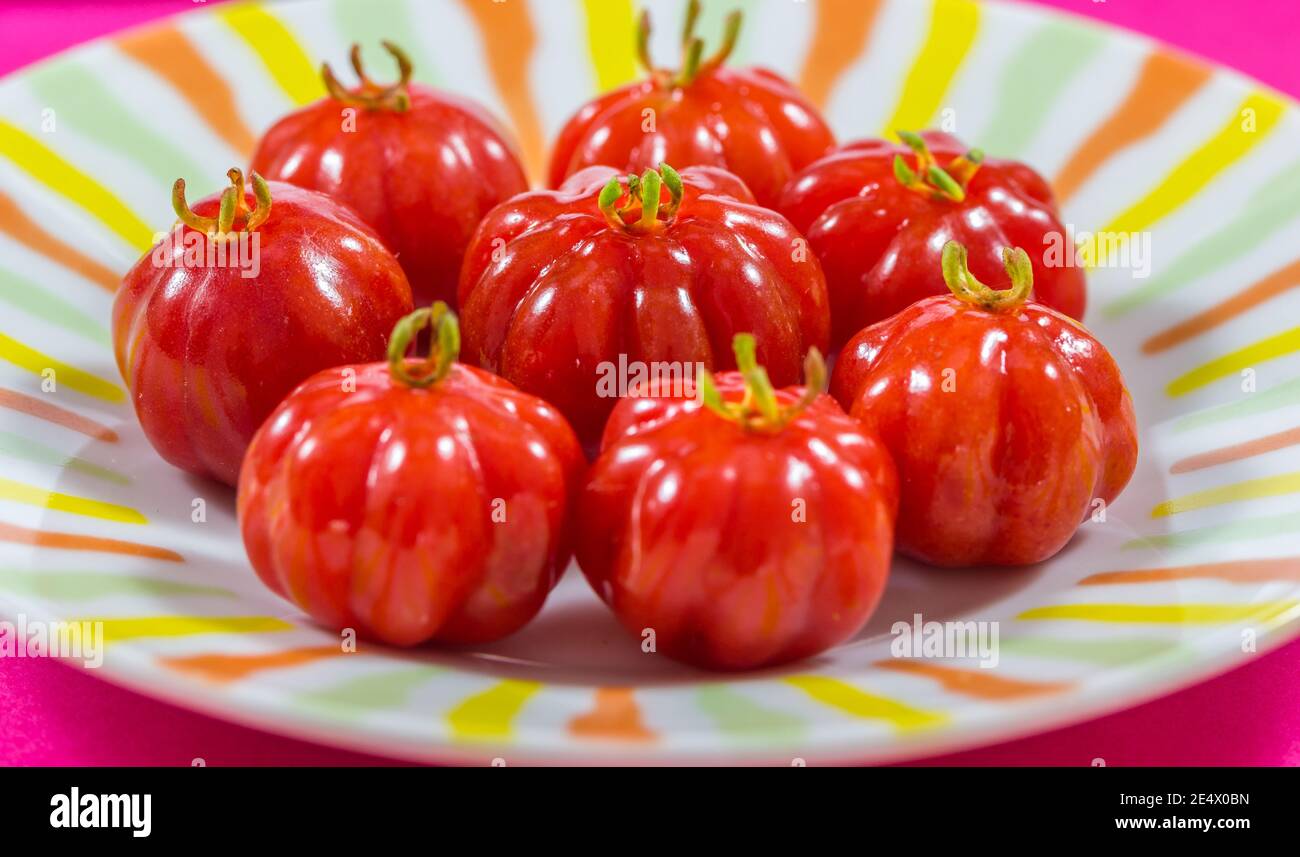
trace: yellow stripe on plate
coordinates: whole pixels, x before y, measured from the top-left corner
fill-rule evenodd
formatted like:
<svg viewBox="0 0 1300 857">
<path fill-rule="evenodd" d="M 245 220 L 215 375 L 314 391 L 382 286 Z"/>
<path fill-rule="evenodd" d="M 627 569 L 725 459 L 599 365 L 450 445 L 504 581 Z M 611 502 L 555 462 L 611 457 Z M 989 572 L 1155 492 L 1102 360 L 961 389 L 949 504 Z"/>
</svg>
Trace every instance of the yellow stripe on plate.
<svg viewBox="0 0 1300 857">
<path fill-rule="evenodd" d="M 1250 480 L 1208 489 L 1165 501 L 1152 508 L 1151 517 L 1158 518 L 1227 503 L 1278 496 L 1300 492 L 1300 471 Z"/>
<path fill-rule="evenodd" d="M 129 507 L 51 491 L 5 478 L 0 478 L 0 499 L 38 507 L 116 522 L 134 524 L 147 524 L 148 520 L 143 514 Z"/>
<path fill-rule="evenodd" d="M 513 722 L 530 698 L 542 688 L 541 683 L 515 680 L 505 680 L 464 700 L 448 713 L 447 722 L 453 737 L 464 740 L 487 740 L 508 738 L 512 732 Z"/>
<path fill-rule="evenodd" d="M 1285 109 L 1284 102 L 1270 95 L 1256 92 L 1248 96 L 1218 133 L 1175 167 L 1160 184 L 1118 216 L 1100 232 L 1105 233 L 1127 233 L 1144 231 L 1186 203 L 1218 175 L 1243 157 L 1277 125 Z M 1080 249 L 1091 264 L 1103 264 L 1106 260 L 1095 257 L 1099 248 L 1098 237 L 1093 237 L 1089 246 Z"/>
<path fill-rule="evenodd" d="M 1259 364 L 1300 351 L 1300 328 L 1294 328 L 1262 340 L 1252 343 L 1193 369 L 1169 383 L 1166 388 L 1167 394 L 1172 397 L 1181 396 L 1229 375 L 1234 375 Z"/>
<path fill-rule="evenodd" d="M 5 334 L 0 332 L 0 358 L 44 379 L 46 370 L 53 370 L 53 381 L 76 391 L 108 402 L 117 403 L 124 401 L 126 397 L 125 392 L 117 385 L 51 357 Z"/>
<path fill-rule="evenodd" d="M 637 66 L 635 46 L 637 24 L 632 0 L 583 0 L 583 8 L 586 16 L 589 51 L 596 75 L 597 85 L 601 92 L 630 82 L 637 77 Z"/>
<path fill-rule="evenodd" d="M 282 21 L 257 3 L 237 3 L 218 7 L 215 13 L 245 41 L 262 61 L 270 75 L 295 104 L 302 105 L 322 97 L 325 93 L 319 69 L 292 33 Z"/>
<path fill-rule="evenodd" d="M 1020 620 L 1070 620 L 1111 623 L 1195 624 L 1216 624 L 1251 621 L 1266 621 L 1296 610 L 1300 605 L 1300 601 L 1269 601 L 1250 604 L 1072 604 L 1043 606 L 1025 611 L 1015 617 Z"/>
<path fill-rule="evenodd" d="M 800 675 L 783 679 L 786 683 L 802 691 L 815 700 L 858 718 L 884 721 L 901 731 L 909 731 L 937 726 L 947 721 L 948 717 L 945 713 L 917 709 L 898 701 L 866 692 L 853 685 L 838 679 L 814 675 Z"/>
<path fill-rule="evenodd" d="M 152 247 L 154 231 L 124 203 L 101 184 L 22 129 L 4 120 L 0 120 L 0 151 L 26 173 L 39 182 L 83 209 L 137 250 L 143 251 Z"/>
<path fill-rule="evenodd" d="M 974 43 L 979 24 L 979 7 L 973 0 L 936 0 L 932 10 L 930 25 L 925 41 L 906 78 L 897 107 L 882 131 L 887 135 L 900 129 L 918 131 L 927 127 L 943 105 L 943 101 L 958 70 Z"/>
<path fill-rule="evenodd" d="M 102 622 L 105 642 L 120 642 L 133 639 L 164 638 L 205 634 L 242 634 L 276 632 L 292 630 L 297 626 L 278 618 L 269 616 L 216 616 L 174 615 L 136 618 L 106 618 L 75 620 L 76 621 Z"/>
</svg>

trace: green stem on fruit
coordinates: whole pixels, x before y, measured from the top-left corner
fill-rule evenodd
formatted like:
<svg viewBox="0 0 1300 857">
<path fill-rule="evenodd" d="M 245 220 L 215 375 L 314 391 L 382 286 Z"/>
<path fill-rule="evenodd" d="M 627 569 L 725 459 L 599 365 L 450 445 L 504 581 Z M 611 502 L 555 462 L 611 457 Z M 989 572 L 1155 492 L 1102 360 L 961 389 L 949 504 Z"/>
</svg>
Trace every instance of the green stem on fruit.
<svg viewBox="0 0 1300 857">
<path fill-rule="evenodd" d="M 982 163 L 985 155 L 978 149 L 973 149 L 953 159 L 946 168 L 939 165 L 922 137 L 914 132 L 899 130 L 896 135 L 916 156 L 916 168 L 909 166 L 902 155 L 894 155 L 893 168 L 895 177 L 904 187 L 935 199 L 945 199 L 955 202 L 964 202 L 967 187 Z"/>
<path fill-rule="evenodd" d="M 700 71 L 708 71 L 714 69 L 722 65 L 730 56 L 736 45 L 743 20 L 743 13 L 739 10 L 733 10 L 725 19 L 723 40 L 717 51 L 702 64 Z"/>
<path fill-rule="evenodd" d="M 412 388 L 426 388 L 445 378 L 458 358 L 461 344 L 457 317 L 442 300 L 427 308 L 421 308 L 402 318 L 395 326 L 389 341 L 387 356 L 391 375 L 395 380 Z M 407 352 L 422 330 L 430 326 L 434 332 L 434 341 L 428 356 L 422 360 L 407 360 Z"/>
<path fill-rule="evenodd" d="M 354 43 L 350 46 L 349 55 L 350 64 L 362 85 L 366 87 L 372 87 L 377 85 L 369 78 L 361 59 L 361 51 L 359 43 Z"/>
<path fill-rule="evenodd" d="M 627 177 L 627 188 L 628 202 L 620 211 L 624 213 L 629 212 L 633 207 L 639 203 L 640 176 L 634 173 L 629 173 Z"/>
<path fill-rule="evenodd" d="M 969 183 L 983 162 L 984 154 L 981 149 L 972 149 L 964 154 L 959 156 L 949 163 L 947 171 L 956 182 L 964 189 Z"/>
<path fill-rule="evenodd" d="M 598 207 L 610 225 L 629 232 L 650 232 L 662 228 L 673 219 L 681 203 L 684 189 L 680 175 L 669 165 L 661 162 L 659 170 L 648 169 L 638 177 L 634 174 L 626 176 L 626 188 L 617 176 L 611 178 L 598 195 Z M 662 188 L 668 189 L 669 199 L 665 204 L 662 198 Z M 618 203 L 622 200 L 627 200 L 622 207 Z"/>
<path fill-rule="evenodd" d="M 251 182 L 257 207 L 248 216 L 244 225 L 244 231 L 252 232 L 263 224 L 271 214 L 272 200 L 270 189 L 265 180 L 258 173 L 254 172 L 251 175 Z"/>
<path fill-rule="evenodd" d="M 639 19 L 636 37 L 636 52 L 642 65 L 660 85 L 675 87 L 689 86 L 700 74 L 715 69 L 723 64 L 734 50 L 743 20 L 743 13 L 737 9 L 726 17 L 722 40 L 717 50 L 706 59 L 703 54 L 705 41 L 694 34 L 701 10 L 699 0 L 690 0 L 687 6 L 681 37 L 682 61 L 678 71 L 658 68 L 653 63 L 649 48 L 651 31 L 651 18 L 647 9 Z"/>
<path fill-rule="evenodd" d="M 681 40 L 682 45 L 689 44 L 694 36 L 695 31 L 701 11 L 701 3 L 696 0 L 689 0 L 684 19 Z"/>
<path fill-rule="evenodd" d="M 340 83 L 328 63 L 322 63 L 321 74 L 325 86 L 331 97 L 343 104 L 361 107 L 367 110 L 390 110 L 396 112 L 406 111 L 410 106 L 409 85 L 413 69 L 409 56 L 392 42 L 383 40 L 380 45 L 396 60 L 399 71 L 399 81 L 386 86 L 375 83 L 366 73 L 361 60 L 359 44 L 355 43 L 350 48 L 350 62 L 360 82 L 360 86 L 350 91 Z"/>
<path fill-rule="evenodd" d="M 183 178 L 178 178 L 173 186 L 172 195 L 173 208 L 180 222 L 213 238 L 233 237 L 240 232 L 252 232 L 264 223 L 270 214 L 272 202 L 269 186 L 258 173 L 252 172 L 251 179 L 256 205 L 250 212 L 245 205 L 245 190 L 243 172 L 238 168 L 232 168 L 226 173 L 231 185 L 221 193 L 218 215 L 216 218 L 197 215 L 190 207 L 186 199 L 186 185 Z"/>
<path fill-rule="evenodd" d="M 977 305 L 985 309 L 998 311 L 1018 308 L 1029 298 L 1033 283 L 1032 265 L 1027 253 L 1021 248 L 1004 247 L 1002 253 L 1004 265 L 1012 286 L 1005 289 L 994 289 L 979 281 L 969 270 L 967 249 L 961 243 L 949 240 L 943 247 L 941 261 L 944 280 L 954 295 L 965 302 Z"/>
<path fill-rule="evenodd" d="M 216 220 L 212 218 L 199 216 L 191 210 L 186 200 L 186 185 L 183 178 L 178 178 L 173 185 L 172 194 L 172 206 L 180 222 L 198 231 L 214 235 L 216 231 Z"/>
<path fill-rule="evenodd" d="M 653 228 L 657 222 L 657 215 L 660 207 L 662 179 L 659 173 L 648 169 L 643 176 L 640 183 L 639 192 L 642 201 L 641 206 L 641 216 L 638 223 L 639 229 L 647 231 Z"/>
<path fill-rule="evenodd" d="M 609 181 L 603 188 L 598 197 L 598 207 L 610 225 L 619 228 L 626 228 L 627 225 L 617 207 L 617 202 L 624 196 L 624 189 L 617 177 L 611 177 Z M 628 195 L 631 197 L 631 190 Z"/>
<path fill-rule="evenodd" d="M 755 338 L 750 333 L 738 333 L 733 339 L 733 350 L 745 387 L 744 397 L 738 402 L 729 402 L 723 399 L 710 373 L 705 370 L 699 380 L 702 403 L 708 410 L 748 431 L 771 433 L 779 432 L 812 404 L 827 388 L 827 367 L 818 349 L 810 348 L 804 362 L 804 392 L 794 404 L 782 406 L 765 369 L 757 363 Z"/>
<path fill-rule="evenodd" d="M 651 18 L 648 9 L 643 11 L 639 19 L 636 38 L 637 55 L 642 67 L 649 71 L 653 72 L 654 68 L 649 48 L 649 43 L 651 31 Z"/>
<path fill-rule="evenodd" d="M 242 195 L 242 188 L 228 187 L 222 192 L 219 202 L 219 212 L 217 224 L 217 236 L 224 236 L 232 233 L 238 205 L 237 199 Z"/>
<path fill-rule="evenodd" d="M 672 81 L 673 86 L 682 87 L 690 85 L 699 74 L 704 46 L 703 40 L 697 37 L 690 40 L 685 49 L 682 67 Z"/>
<path fill-rule="evenodd" d="M 248 211 L 246 207 L 245 196 L 242 192 L 245 185 L 243 173 L 241 169 L 237 167 L 232 167 L 227 173 L 227 177 L 232 187 L 240 190 L 241 192 L 234 194 L 234 214 L 236 219 L 245 215 Z"/>
</svg>

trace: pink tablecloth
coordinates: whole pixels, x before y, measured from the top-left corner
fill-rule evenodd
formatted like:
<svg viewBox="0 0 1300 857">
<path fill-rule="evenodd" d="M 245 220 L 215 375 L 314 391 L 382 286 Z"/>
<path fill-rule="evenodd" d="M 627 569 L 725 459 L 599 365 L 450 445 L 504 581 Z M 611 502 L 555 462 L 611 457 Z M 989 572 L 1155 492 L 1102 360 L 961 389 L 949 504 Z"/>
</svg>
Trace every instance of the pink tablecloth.
<svg viewBox="0 0 1300 857">
<path fill-rule="evenodd" d="M 197 757 L 209 764 L 365 764 L 381 760 L 246 729 L 153 701 L 53 661 L 0 659 L 0 764 L 129 764 L 188 765 Z M 1219 678 L 1128 711 L 1031 738 L 926 761 L 941 764 L 1043 764 L 1086 765 L 1101 757 L 1108 765 L 1185 764 L 1300 765 L 1300 644 L 1299 640 Z M 1293 0 L 1239 0 L 1213 3 L 1182 0 L 1035 0 L 1042 3 L 1144 32 L 1245 72 L 1282 91 L 1300 95 L 1300 4 Z M 0 0 L 0 75 L 82 41 L 193 5 L 185 0 L 20 0 Z"/>
</svg>

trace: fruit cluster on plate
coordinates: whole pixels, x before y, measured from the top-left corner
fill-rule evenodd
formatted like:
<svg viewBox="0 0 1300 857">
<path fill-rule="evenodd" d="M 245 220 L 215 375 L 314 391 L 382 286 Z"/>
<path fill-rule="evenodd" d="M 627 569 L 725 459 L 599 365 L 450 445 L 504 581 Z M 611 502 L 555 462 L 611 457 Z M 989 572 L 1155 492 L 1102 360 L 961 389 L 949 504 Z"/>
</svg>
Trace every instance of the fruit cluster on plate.
<svg viewBox="0 0 1300 857">
<path fill-rule="evenodd" d="M 353 47 L 354 87 L 323 68 L 328 97 L 275 123 L 225 189 L 190 206 L 178 179 L 173 231 L 127 273 L 112 310 L 115 353 L 146 436 L 171 464 L 237 486 L 239 519 L 249 559 L 265 584 L 322 623 L 395 645 L 479 643 L 511 634 L 535 616 L 572 557 L 630 633 L 676 659 L 714 669 L 747 669 L 809 657 L 858 633 L 882 595 L 894 551 L 946 568 L 1031 564 L 1056 554 L 1098 503 L 1111 503 L 1132 476 L 1138 447 L 1132 404 L 1114 360 L 1082 324 L 1086 285 L 1079 267 L 1047 265 L 1041 248 L 1066 236 L 1047 182 L 1026 164 L 995 160 L 939 131 L 839 144 L 815 107 L 776 73 L 725 65 L 741 22 L 733 13 L 718 50 L 706 54 L 689 5 L 679 69 L 654 67 L 648 55 L 649 19 L 643 17 L 637 43 L 646 79 L 601 96 L 576 112 L 555 141 L 546 189 L 532 191 L 506 132 L 478 104 L 410 82 L 412 64 L 395 44 L 383 44 L 400 68 L 395 84 L 372 81 Z"/>
</svg>

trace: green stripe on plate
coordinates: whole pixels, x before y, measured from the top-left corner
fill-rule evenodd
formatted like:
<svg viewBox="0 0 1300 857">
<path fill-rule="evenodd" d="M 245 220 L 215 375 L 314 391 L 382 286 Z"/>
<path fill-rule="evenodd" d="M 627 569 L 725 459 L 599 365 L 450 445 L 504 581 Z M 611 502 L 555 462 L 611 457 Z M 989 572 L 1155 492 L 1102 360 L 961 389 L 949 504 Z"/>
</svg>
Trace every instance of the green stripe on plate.
<svg viewBox="0 0 1300 857">
<path fill-rule="evenodd" d="M 55 467 L 64 468 L 118 484 L 130 484 L 131 478 L 117 472 L 77 457 L 71 457 L 54 449 L 42 445 L 30 439 L 8 431 L 0 430 L 0 454 L 10 457 Z"/>
<path fill-rule="evenodd" d="M 1181 432 L 1257 415 L 1300 403 L 1300 379 L 1292 379 L 1260 392 L 1246 394 L 1238 401 L 1229 402 L 1190 413 L 1178 419 L 1173 425 L 1175 432 Z"/>
<path fill-rule="evenodd" d="M 421 685 L 446 670 L 436 667 L 421 665 L 369 674 L 330 685 L 321 689 L 299 694 L 293 699 L 298 706 L 311 712 L 340 720 L 355 721 L 377 711 L 401 709 L 405 704 L 412 692 Z"/>
<path fill-rule="evenodd" d="M 1052 20 L 1029 34 L 1017 47 L 999 75 L 997 84 L 998 100 L 991 118 L 979 135 L 967 142 L 997 157 L 1014 157 L 1023 154 L 1046 122 L 1052 107 L 1061 94 L 1099 52 L 1107 40 L 1102 31 L 1080 27 L 1074 20 Z"/>
<path fill-rule="evenodd" d="M 116 595 L 189 596 L 235 598 L 235 592 L 220 587 L 199 585 L 135 575 L 98 572 L 55 570 L 0 569 L 0 590 L 11 592 L 17 591 L 61 602 L 83 602 Z"/>
<path fill-rule="evenodd" d="M 762 707 L 751 699 L 723 684 L 710 684 L 699 687 L 696 692 L 696 702 L 700 709 L 714 720 L 719 730 L 730 739 L 745 743 L 796 743 L 804 737 L 807 725 L 798 716 Z"/>
<path fill-rule="evenodd" d="M 84 312 L 79 306 L 56 295 L 47 287 L 38 284 L 6 269 L 0 269 L 0 299 L 45 322 L 68 331 L 98 345 L 111 348 L 111 340 L 108 328 L 102 321 Z"/>
<path fill-rule="evenodd" d="M 1268 538 L 1300 532 L 1300 514 L 1291 512 L 1279 515 L 1242 520 L 1229 523 L 1133 539 L 1121 545 L 1123 549 L 1185 547 L 1219 543 Z"/>
<path fill-rule="evenodd" d="M 43 106 L 54 110 L 55 135 L 60 124 L 67 123 L 84 135 L 130 161 L 158 181 L 161 188 L 168 189 L 177 177 L 186 177 L 196 183 L 214 168 L 204 169 L 204 164 L 173 141 L 178 139 L 154 130 L 135 117 L 133 108 L 102 83 L 103 74 L 85 67 L 75 60 L 66 60 L 36 66 L 26 77 L 37 99 Z"/>
<path fill-rule="evenodd" d="M 413 80 L 435 86 L 442 86 L 444 79 L 435 59 L 420 41 L 407 4 L 401 0 L 373 0 L 361 4 L 353 0 L 335 0 L 334 11 L 339 31 L 347 41 L 360 44 L 363 64 L 369 76 L 381 84 L 397 80 L 396 64 L 379 43 L 384 40 L 391 41 L 410 56 L 413 67 Z M 335 67 L 334 72 L 348 87 L 354 84 L 351 69 Z"/>
<path fill-rule="evenodd" d="M 1244 203 L 1240 213 L 1228 220 L 1217 231 L 1193 244 L 1191 248 L 1162 268 L 1161 273 L 1151 281 L 1106 305 L 1101 312 L 1108 318 L 1119 317 L 1160 297 L 1178 290 L 1190 282 L 1206 276 L 1246 257 L 1276 232 L 1293 224 L 1300 211 L 1295 202 L 1300 196 L 1300 160 L 1261 183 L 1260 189 Z"/>
</svg>

